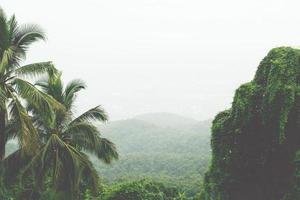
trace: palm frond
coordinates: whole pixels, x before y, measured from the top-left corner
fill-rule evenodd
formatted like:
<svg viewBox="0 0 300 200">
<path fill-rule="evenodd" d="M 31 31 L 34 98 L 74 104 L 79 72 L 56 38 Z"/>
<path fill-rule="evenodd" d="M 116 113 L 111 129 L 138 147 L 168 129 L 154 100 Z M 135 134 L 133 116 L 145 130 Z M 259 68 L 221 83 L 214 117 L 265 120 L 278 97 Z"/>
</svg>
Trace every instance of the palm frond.
<svg viewBox="0 0 300 200">
<path fill-rule="evenodd" d="M 2 75 L 7 68 L 9 63 L 13 60 L 14 60 L 14 53 L 15 53 L 13 49 L 13 47 L 9 47 L 9 48 L 3 50 L 2 55 L 2 57 L 0 63 L 0 73 L 2 73 Z"/>
<path fill-rule="evenodd" d="M 104 110 L 101 106 L 97 106 L 87 111 L 76 118 L 70 123 L 72 124 L 82 122 L 100 121 L 104 122 L 108 120 L 108 116 Z"/>
<path fill-rule="evenodd" d="M 18 25 L 15 15 L 12 15 L 9 20 L 8 22 L 9 30 L 10 34 L 9 32 L 10 37 L 10 41 L 14 38 L 16 33 L 17 33 L 18 29 Z"/>
<path fill-rule="evenodd" d="M 59 191 L 70 192 L 72 195 L 78 186 L 77 183 L 79 182 L 81 177 L 80 174 L 82 166 L 85 166 L 85 163 L 81 155 L 77 150 L 60 139 L 58 135 L 52 134 L 44 148 L 42 153 L 41 160 L 43 162 L 42 166 L 45 166 L 45 163 L 51 163 L 53 168 L 52 175 L 54 187 Z"/>
<path fill-rule="evenodd" d="M 13 43 L 16 47 L 21 49 L 24 51 L 26 51 L 29 45 L 39 40 L 45 40 L 45 34 L 43 30 L 37 25 L 33 24 L 24 24 L 26 25 L 19 26 L 18 30 L 16 32 Z"/>
<path fill-rule="evenodd" d="M 66 86 L 64 94 L 64 105 L 65 105 L 67 109 L 69 109 L 71 108 L 73 103 L 76 96 L 76 93 L 83 89 L 87 88 L 86 87 L 85 83 L 81 80 L 80 79 L 77 79 L 73 80 Z"/>
<path fill-rule="evenodd" d="M 0 47 L 1 51 L 3 51 L 9 47 L 9 27 L 7 25 L 7 18 L 3 10 L 0 7 Z M 1 54 L 0 56 L 2 56 Z"/>
<path fill-rule="evenodd" d="M 39 79 L 34 83 L 34 87 L 35 86 L 41 90 L 43 92 L 53 97 L 54 98 L 51 94 L 51 86 L 49 84 L 49 77 L 43 77 Z"/>
<path fill-rule="evenodd" d="M 7 95 L 3 87 L 2 89 L 0 86 L 0 108 L 4 110 L 6 110 L 6 103 L 8 99 Z"/>
<path fill-rule="evenodd" d="M 16 138 L 20 133 L 20 129 L 21 129 L 19 125 L 20 125 L 16 119 L 11 119 L 11 121 L 10 119 L 6 125 L 5 130 L 6 141 Z"/>
<path fill-rule="evenodd" d="M 63 89 L 63 84 L 61 78 L 62 73 L 57 71 L 57 72 L 51 75 L 49 75 L 47 82 L 47 88 L 46 93 L 51 96 L 58 101 L 63 104 L 64 104 Z"/>
<path fill-rule="evenodd" d="M 65 136 L 71 136 L 75 134 L 86 134 L 88 136 L 92 136 L 88 138 L 91 139 L 95 139 L 94 136 L 94 135 L 98 134 L 98 129 L 93 124 L 84 122 L 77 122 L 79 123 L 75 123 L 69 124 L 63 132 L 62 135 Z"/>
<path fill-rule="evenodd" d="M 17 78 L 15 79 L 14 80 L 14 84 L 18 93 L 21 97 L 25 99 L 29 102 L 35 105 L 36 107 L 45 112 L 53 112 L 53 108 L 59 110 L 64 110 L 64 107 L 57 101 L 52 97 L 42 92 L 35 87 L 30 83 L 24 80 Z"/>
<path fill-rule="evenodd" d="M 48 82 L 48 78 L 44 79 L 41 79 L 34 83 L 34 86 L 36 86 L 40 87 L 42 91 L 48 94 L 49 86 Z"/>
<path fill-rule="evenodd" d="M 97 157 L 102 160 L 106 163 L 108 164 L 112 162 L 111 161 L 115 159 L 115 160 L 119 158 L 119 155 L 116 148 L 115 144 L 113 143 L 109 140 L 105 138 L 100 138 L 97 142 Z"/>
<path fill-rule="evenodd" d="M 17 76 L 23 76 L 31 78 L 33 77 L 33 78 L 44 74 L 55 73 L 52 71 L 57 71 L 53 65 L 52 62 L 41 62 L 39 63 L 35 63 L 26 65 L 19 68 L 13 71 Z"/>
<path fill-rule="evenodd" d="M 84 180 L 85 178 L 85 182 L 87 185 L 92 191 L 95 196 L 99 190 L 99 180 L 100 178 L 97 171 L 93 165 L 93 163 L 92 163 L 87 155 L 83 153 L 81 153 L 81 157 L 84 164 L 82 169 L 81 176 Z M 78 182 L 77 184 L 79 184 Z"/>
<path fill-rule="evenodd" d="M 104 138 L 101 138 L 100 135 L 99 130 L 93 125 L 89 123 L 84 122 L 81 122 L 70 125 L 63 135 L 69 136 L 71 139 L 71 144 L 72 144 L 80 149 L 84 150 L 97 156 L 98 158 L 106 163 L 110 163 L 113 159 L 118 159 L 118 155 L 115 144 Z"/>
<path fill-rule="evenodd" d="M 23 185 L 25 183 L 23 183 L 26 177 L 29 177 L 30 175 L 40 180 L 44 179 L 44 178 L 46 174 L 46 169 L 40 166 L 43 160 L 42 155 L 44 149 L 45 148 L 41 146 L 39 150 L 35 152 L 35 153 L 31 158 L 29 162 L 22 168 L 22 170 L 19 175 L 20 180 L 20 184 Z M 39 174 L 39 177 L 34 175 Z M 38 181 L 37 181 L 35 182 L 40 182 Z M 39 172 L 44 172 L 42 173 Z"/>
<path fill-rule="evenodd" d="M 32 150 L 38 149 L 37 148 L 38 144 L 37 139 L 37 132 L 34 126 L 33 125 L 31 117 L 30 117 L 25 109 L 15 95 L 11 93 L 12 99 L 13 110 L 11 113 L 11 118 L 16 121 L 18 122 L 20 130 L 19 131 L 20 135 L 18 136 L 20 148 L 24 150 L 24 152 L 28 154 L 33 153 Z"/>
</svg>

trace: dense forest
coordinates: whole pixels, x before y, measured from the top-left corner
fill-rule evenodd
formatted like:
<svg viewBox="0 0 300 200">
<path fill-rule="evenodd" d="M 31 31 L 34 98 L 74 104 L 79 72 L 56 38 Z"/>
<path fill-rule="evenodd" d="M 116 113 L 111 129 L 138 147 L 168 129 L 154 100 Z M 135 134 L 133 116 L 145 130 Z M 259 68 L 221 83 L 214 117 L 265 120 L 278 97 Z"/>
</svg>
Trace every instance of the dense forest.
<svg viewBox="0 0 300 200">
<path fill-rule="evenodd" d="M 34 24 L 19 25 L 15 16 L 7 17 L 4 11 L 0 9 L 0 115 L 0 190 L 0 199 L 73 199 L 81 199 L 87 190 L 95 196 L 99 193 L 100 187 L 99 176 L 87 154 L 92 154 L 107 164 L 118 158 L 118 153 L 114 144 L 109 140 L 101 136 L 95 122 L 106 122 L 108 117 L 102 106 L 96 106 L 77 116 L 74 115 L 74 104 L 78 92 L 86 88 L 85 83 L 77 78 L 64 85 L 61 77 L 62 73 L 50 62 L 43 62 L 21 65 L 31 44 L 46 38 L 45 34 L 41 28 Z M 8 155 L 5 151 L 7 142 L 12 139 L 16 140 L 18 149 Z"/>
<path fill-rule="evenodd" d="M 114 141 L 118 148 L 120 156 L 119 160 L 111 165 L 105 165 L 98 162 L 94 162 L 96 167 L 101 175 L 110 183 L 141 179 L 142 178 L 150 178 L 156 181 L 161 182 L 168 186 L 176 187 L 188 197 L 194 197 L 200 190 L 201 181 L 208 166 L 210 155 L 210 131 L 211 121 L 205 121 L 202 122 L 167 113 L 155 113 L 136 117 L 132 119 L 112 122 L 101 128 L 103 136 L 109 138 Z"/>
</svg>

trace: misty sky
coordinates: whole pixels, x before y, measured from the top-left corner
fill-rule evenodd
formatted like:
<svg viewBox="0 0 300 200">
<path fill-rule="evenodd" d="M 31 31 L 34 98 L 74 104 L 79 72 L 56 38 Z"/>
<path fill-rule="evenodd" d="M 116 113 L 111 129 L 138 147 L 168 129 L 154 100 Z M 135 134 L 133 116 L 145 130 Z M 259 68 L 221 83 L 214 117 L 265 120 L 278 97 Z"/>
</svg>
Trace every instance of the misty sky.
<svg viewBox="0 0 300 200">
<path fill-rule="evenodd" d="M 77 112 L 99 104 L 103 105 L 113 120 L 127 118 L 140 114 L 150 112 L 171 112 L 202 120 L 213 117 L 216 113 L 230 106 L 235 89 L 241 84 L 252 79 L 259 62 L 271 48 L 279 46 L 300 46 L 300 16 L 299 11 L 300 1 L 279 0 L 205 0 L 80 0 L 1 0 L 0 6 L 10 15 L 15 13 L 19 22 L 33 22 L 42 26 L 46 32 L 48 39 L 46 43 L 42 42 L 33 46 L 26 62 L 32 62 L 52 60 L 59 69 L 63 71 L 63 76 L 66 81 L 76 78 L 80 78 L 86 81 L 89 88 L 78 97 Z"/>
</svg>

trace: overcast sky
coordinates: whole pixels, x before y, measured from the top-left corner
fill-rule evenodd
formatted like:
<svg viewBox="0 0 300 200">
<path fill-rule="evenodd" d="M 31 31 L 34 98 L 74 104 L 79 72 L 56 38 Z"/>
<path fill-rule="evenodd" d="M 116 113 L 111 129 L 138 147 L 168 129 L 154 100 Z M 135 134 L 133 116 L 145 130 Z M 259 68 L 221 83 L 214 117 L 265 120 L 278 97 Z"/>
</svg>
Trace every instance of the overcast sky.
<svg viewBox="0 0 300 200">
<path fill-rule="evenodd" d="M 258 64 L 271 48 L 279 46 L 300 46 L 300 16 L 299 11 L 300 1 L 282 0 L 180 0 L 48 0 L 1 0 L 0 4 L 8 15 L 15 13 L 20 23 L 34 22 L 42 26 L 47 34 L 48 40 L 37 44 L 32 47 L 26 62 L 47 61 L 51 59 L 62 72 L 66 81 L 76 78 L 80 78 L 86 81 L 89 88 L 78 97 L 77 111 L 81 112 L 90 107 L 100 104 L 106 109 L 112 120 L 122 119 L 149 112 L 172 112 L 201 120 L 211 118 L 221 110 L 230 107 L 234 91 L 239 85 L 252 79 Z"/>
</svg>

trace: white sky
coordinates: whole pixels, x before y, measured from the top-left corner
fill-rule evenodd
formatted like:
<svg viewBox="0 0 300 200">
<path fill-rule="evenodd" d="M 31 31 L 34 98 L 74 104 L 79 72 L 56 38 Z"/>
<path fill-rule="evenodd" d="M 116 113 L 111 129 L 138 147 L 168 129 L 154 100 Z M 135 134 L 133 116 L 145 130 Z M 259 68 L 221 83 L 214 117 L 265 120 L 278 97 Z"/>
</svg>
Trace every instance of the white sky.
<svg viewBox="0 0 300 200">
<path fill-rule="evenodd" d="M 216 113 L 230 106 L 235 89 L 241 84 L 252 79 L 257 66 L 260 61 L 271 48 L 279 46 L 300 46 L 300 16 L 299 11 L 300 1 L 284 0 L 205 0 L 60 0 L 1 0 L 0 4 L 7 14 L 16 14 L 18 21 L 22 23 L 33 22 L 39 24 L 46 30 L 48 38 L 46 43 L 41 42 L 33 46 L 28 56 L 27 62 L 45 61 L 52 60 L 58 68 L 62 70 L 66 81 L 76 78 L 81 78 L 87 82 L 89 88 L 78 97 L 77 112 L 99 104 L 103 105 L 113 120 L 131 117 L 135 115 L 150 112 L 170 112 L 180 114 L 198 119 L 205 119 L 213 117 Z"/>
</svg>

